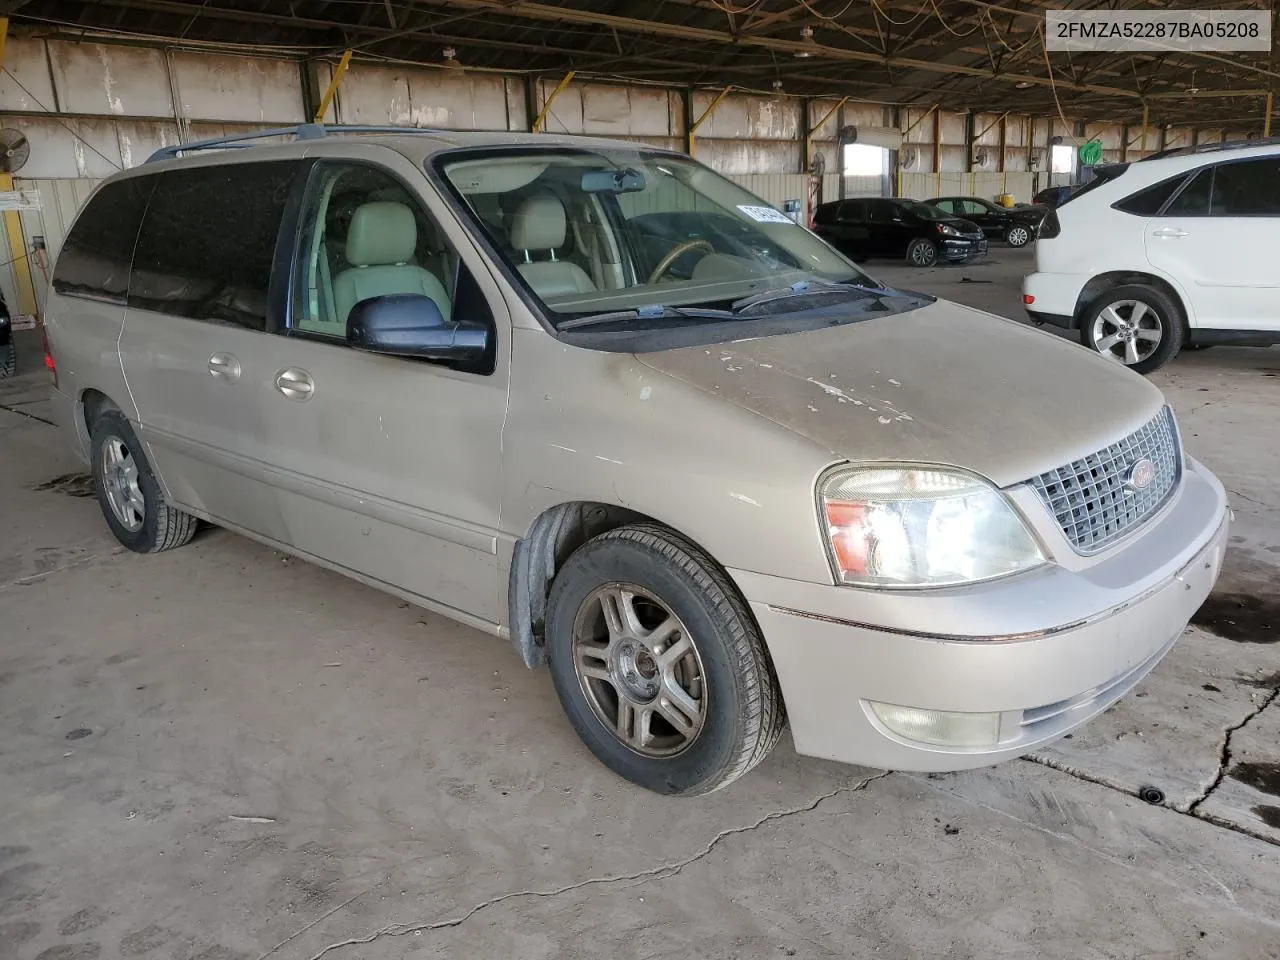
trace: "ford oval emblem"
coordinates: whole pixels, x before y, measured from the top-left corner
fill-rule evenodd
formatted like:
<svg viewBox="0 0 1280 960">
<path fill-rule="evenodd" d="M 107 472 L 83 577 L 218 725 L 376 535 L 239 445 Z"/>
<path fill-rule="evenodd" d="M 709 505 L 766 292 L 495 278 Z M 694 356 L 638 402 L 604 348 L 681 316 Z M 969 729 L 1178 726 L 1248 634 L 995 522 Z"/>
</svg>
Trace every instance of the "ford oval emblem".
<svg viewBox="0 0 1280 960">
<path fill-rule="evenodd" d="M 1133 492 L 1142 491 L 1151 485 L 1155 478 L 1156 472 L 1155 464 L 1149 459 L 1143 458 L 1133 463 L 1126 474 L 1125 487 Z"/>
</svg>

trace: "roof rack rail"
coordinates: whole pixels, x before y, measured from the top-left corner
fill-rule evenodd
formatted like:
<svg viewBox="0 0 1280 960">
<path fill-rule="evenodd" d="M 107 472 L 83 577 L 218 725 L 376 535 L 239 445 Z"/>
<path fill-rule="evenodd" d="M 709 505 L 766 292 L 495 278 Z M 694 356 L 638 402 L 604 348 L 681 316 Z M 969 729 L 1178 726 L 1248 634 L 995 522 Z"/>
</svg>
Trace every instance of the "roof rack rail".
<svg viewBox="0 0 1280 960">
<path fill-rule="evenodd" d="M 1280 143 L 1280 136 L 1271 136 L 1242 140 L 1236 140 L 1213 143 L 1201 144 L 1194 146 L 1170 148 L 1144 157 L 1143 160 L 1151 160 L 1174 156 L 1191 155 L 1260 146 L 1276 145 Z"/>
<path fill-rule="evenodd" d="M 146 163 L 151 163 L 173 158 L 185 153 L 214 149 L 235 149 L 251 146 L 251 141 L 277 137 L 292 137 L 297 140 L 321 139 L 333 133 L 380 133 L 406 135 L 444 133 L 449 131 L 432 128 L 380 125 L 327 125 L 316 123 L 305 123 L 290 127 L 270 128 L 252 132 L 161 147 L 149 156 Z"/>
</svg>

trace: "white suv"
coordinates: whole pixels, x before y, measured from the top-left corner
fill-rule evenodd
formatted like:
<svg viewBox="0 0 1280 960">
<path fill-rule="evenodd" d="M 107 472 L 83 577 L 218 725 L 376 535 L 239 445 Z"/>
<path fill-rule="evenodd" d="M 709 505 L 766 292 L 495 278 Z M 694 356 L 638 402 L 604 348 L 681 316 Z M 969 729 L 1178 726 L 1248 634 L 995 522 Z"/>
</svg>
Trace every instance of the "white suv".
<svg viewBox="0 0 1280 960">
<path fill-rule="evenodd" d="M 1036 245 L 1036 271 L 1023 280 L 1024 303 L 1032 319 L 1080 330 L 1083 344 L 1144 374 L 1166 363 L 1185 345 L 1237 344 L 1262 345 L 1280 342 L 1280 266 L 1275 249 L 1280 238 L 1280 142 L 1271 140 L 1215 145 L 1166 153 L 1137 162 L 1100 168 L 1096 178 L 1044 220 Z"/>
</svg>

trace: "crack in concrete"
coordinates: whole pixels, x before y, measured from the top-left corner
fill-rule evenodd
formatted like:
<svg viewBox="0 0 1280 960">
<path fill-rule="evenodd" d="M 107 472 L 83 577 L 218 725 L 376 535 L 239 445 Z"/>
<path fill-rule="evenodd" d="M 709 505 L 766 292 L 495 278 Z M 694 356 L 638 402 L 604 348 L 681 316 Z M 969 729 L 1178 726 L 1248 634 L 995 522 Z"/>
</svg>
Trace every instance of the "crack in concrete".
<svg viewBox="0 0 1280 960">
<path fill-rule="evenodd" d="M 591 878 L 548 890 L 529 889 L 505 893 L 476 904 L 454 917 L 442 920 L 388 925 L 370 934 L 331 943 L 308 959 L 319 960 L 331 952 L 346 947 L 371 943 L 385 937 L 396 937 L 460 926 L 482 911 L 509 900 L 524 898 L 554 898 L 586 887 L 636 881 L 634 885 L 677 875 L 685 868 L 709 855 L 723 840 L 735 835 L 752 832 L 768 823 L 812 811 L 826 801 L 842 794 L 851 794 L 865 789 L 872 783 L 887 777 L 894 771 L 886 771 L 848 786 L 837 787 L 804 804 L 767 814 L 750 824 L 720 831 L 698 852 L 684 859 L 628 874 Z M 261 955 L 257 960 L 263 960 L 277 950 L 278 946 Z"/>
<path fill-rule="evenodd" d="M 1200 817 L 1199 808 L 1218 788 L 1226 776 L 1232 757 L 1232 739 L 1235 734 L 1246 726 L 1280 697 L 1280 686 L 1271 691 L 1255 709 L 1248 714 L 1236 725 L 1226 728 L 1220 750 L 1218 769 L 1214 778 L 1201 794 L 1187 808 L 1186 813 Z"/>
<path fill-rule="evenodd" d="M 57 426 L 57 424 L 50 420 L 22 410 L 16 409 L 16 407 L 6 404 L 0 403 L 0 410 L 2 410 L 52 426 Z M 42 402 L 40 401 L 29 401 L 32 402 Z"/>
</svg>

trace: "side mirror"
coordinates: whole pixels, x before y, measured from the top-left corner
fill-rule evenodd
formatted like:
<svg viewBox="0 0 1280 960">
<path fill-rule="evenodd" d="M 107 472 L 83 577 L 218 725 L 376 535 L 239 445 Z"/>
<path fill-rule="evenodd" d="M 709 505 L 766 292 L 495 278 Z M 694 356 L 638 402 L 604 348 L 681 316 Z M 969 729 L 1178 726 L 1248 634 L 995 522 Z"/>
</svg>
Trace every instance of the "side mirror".
<svg viewBox="0 0 1280 960">
<path fill-rule="evenodd" d="M 357 303 L 349 313 L 347 340 L 353 348 L 386 355 L 418 358 L 462 366 L 476 365 L 483 361 L 490 343 L 490 328 L 486 325 L 445 320 L 434 300 L 422 294 L 396 294 L 368 298 Z"/>
</svg>

